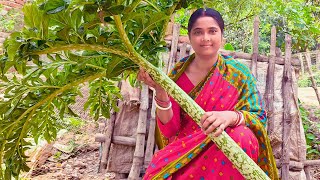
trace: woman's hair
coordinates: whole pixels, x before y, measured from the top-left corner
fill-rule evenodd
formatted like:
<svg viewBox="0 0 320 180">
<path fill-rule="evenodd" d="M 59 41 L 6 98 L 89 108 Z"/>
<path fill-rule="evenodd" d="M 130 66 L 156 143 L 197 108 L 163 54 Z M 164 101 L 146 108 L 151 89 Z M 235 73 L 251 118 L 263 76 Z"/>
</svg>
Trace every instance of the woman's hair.
<svg viewBox="0 0 320 180">
<path fill-rule="evenodd" d="M 188 23 L 188 33 L 190 33 L 193 26 L 197 19 L 201 17 L 212 17 L 218 24 L 222 33 L 223 33 L 224 29 L 224 21 L 220 13 L 217 11 L 213 9 L 209 8 L 203 9 L 204 8 L 200 8 L 196 10 L 191 16 Z"/>
</svg>

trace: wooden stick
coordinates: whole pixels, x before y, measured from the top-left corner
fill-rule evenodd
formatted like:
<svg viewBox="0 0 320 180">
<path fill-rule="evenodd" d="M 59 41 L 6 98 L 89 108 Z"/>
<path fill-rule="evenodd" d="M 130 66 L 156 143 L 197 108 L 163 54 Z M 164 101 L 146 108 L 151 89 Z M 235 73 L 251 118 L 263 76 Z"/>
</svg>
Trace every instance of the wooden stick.
<svg viewBox="0 0 320 180">
<path fill-rule="evenodd" d="M 282 157 L 282 158 L 281 178 L 286 180 L 289 179 L 289 175 L 290 149 L 289 144 L 291 127 L 290 106 L 290 101 L 292 93 L 290 90 L 291 90 L 292 82 L 292 75 L 290 62 L 291 58 L 291 36 L 287 34 L 286 33 L 285 40 L 286 44 L 285 55 L 285 60 L 283 78 L 283 93 L 284 97 L 283 102 L 284 106 L 283 113 L 283 130 Z"/>
<path fill-rule="evenodd" d="M 120 145 L 135 146 L 136 144 L 136 139 L 134 138 L 122 136 L 113 136 L 112 139 L 112 143 Z"/>
<path fill-rule="evenodd" d="M 320 104 L 320 97 L 317 87 L 316 82 L 313 75 L 311 67 L 311 58 L 309 53 L 307 53 L 305 54 L 307 65 L 307 70 L 310 76 L 311 82 L 312 82 L 312 86 L 316 94 L 316 96 L 318 100 L 319 106 Z"/>
<path fill-rule="evenodd" d="M 298 169 L 302 170 L 304 168 L 308 166 L 320 166 L 320 160 L 306 160 L 302 162 L 295 161 L 291 161 L 289 162 L 290 168 L 290 169 L 294 169 L 298 170 Z M 276 164 L 278 168 L 280 168 L 282 163 L 280 159 L 276 159 Z"/>
<path fill-rule="evenodd" d="M 148 137 L 147 142 L 145 158 L 144 163 L 144 168 L 146 169 L 149 165 L 152 159 L 153 153 L 155 152 L 153 152 L 155 144 L 155 133 L 156 123 L 155 116 L 156 118 L 155 111 L 155 102 L 153 98 L 152 102 L 151 115 L 149 129 Z M 155 95 L 155 90 L 153 95 L 154 97 Z"/>
<path fill-rule="evenodd" d="M 260 17 L 256 16 L 254 22 L 254 29 L 253 46 L 253 51 L 251 65 L 251 70 L 254 76 L 257 77 L 257 62 L 259 51 L 258 47 L 259 39 L 259 18 Z"/>
<path fill-rule="evenodd" d="M 320 53 L 319 51 L 316 55 L 316 66 L 319 71 L 320 69 Z"/>
<path fill-rule="evenodd" d="M 172 35 L 173 37 L 171 43 L 171 47 L 169 59 L 169 63 L 167 69 L 167 73 L 169 73 L 173 67 L 174 62 L 176 61 L 177 55 L 177 50 L 178 42 L 180 31 L 180 25 L 178 24 L 174 24 L 173 27 L 173 35 Z"/>
<path fill-rule="evenodd" d="M 275 65 L 275 61 L 276 41 L 276 30 L 275 26 L 273 26 L 271 32 L 271 38 L 270 55 L 268 67 L 267 81 L 266 84 L 266 91 L 265 95 L 268 119 L 268 134 L 272 133 L 274 129 L 274 84 L 274 79 Z"/>
<path fill-rule="evenodd" d="M 305 166 L 320 166 L 320 160 L 306 160 L 304 163 Z"/>
<path fill-rule="evenodd" d="M 149 89 L 148 89 L 147 85 L 143 84 L 142 86 L 141 95 L 141 101 L 139 115 L 137 131 L 136 140 L 136 145 L 131 169 L 128 178 L 130 180 L 135 180 L 139 179 L 141 167 L 143 165 L 145 152 L 144 150 L 145 146 L 146 129 L 147 113 L 148 108 L 149 92 L 148 94 Z"/>
<path fill-rule="evenodd" d="M 305 167 L 304 169 L 306 176 L 306 180 L 312 180 L 313 178 L 311 174 L 311 167 L 309 166 Z"/>
<path fill-rule="evenodd" d="M 300 61 L 301 69 L 301 73 L 304 74 L 305 73 L 304 70 L 305 69 L 304 66 L 302 52 L 301 54 L 300 52 L 298 57 Z"/>
<path fill-rule="evenodd" d="M 289 161 L 289 167 L 290 165 L 289 169 L 295 171 L 300 171 L 304 169 L 304 165 L 303 162 L 293 161 Z M 278 159 L 276 159 L 276 164 L 277 168 L 281 168 L 282 164 L 280 160 Z"/>
<path fill-rule="evenodd" d="M 102 151 L 101 160 L 98 172 L 100 172 L 104 173 L 106 169 L 107 162 L 109 155 L 110 148 L 112 140 L 112 138 L 114 127 L 116 116 L 115 112 L 113 112 L 109 120 L 107 120 L 107 126 L 105 142 L 102 143 Z"/>
<path fill-rule="evenodd" d="M 187 52 L 186 54 L 187 47 L 187 43 L 183 43 L 180 49 L 179 58 L 177 61 L 181 60 L 182 58 L 186 56 Z"/>
</svg>

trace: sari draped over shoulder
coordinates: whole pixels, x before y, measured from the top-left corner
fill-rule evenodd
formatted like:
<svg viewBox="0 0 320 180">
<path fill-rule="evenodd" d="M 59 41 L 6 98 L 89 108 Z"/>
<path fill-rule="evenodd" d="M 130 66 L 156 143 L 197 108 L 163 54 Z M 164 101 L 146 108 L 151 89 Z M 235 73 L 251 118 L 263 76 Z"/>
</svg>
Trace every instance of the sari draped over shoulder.
<svg viewBox="0 0 320 180">
<path fill-rule="evenodd" d="M 171 71 L 169 75 L 176 83 L 206 111 L 218 111 L 237 110 L 242 112 L 247 126 L 229 127 L 225 130 L 230 136 L 259 166 L 271 179 L 279 179 L 275 161 L 265 127 L 266 127 L 266 113 L 263 109 L 263 103 L 256 86 L 256 81 L 250 71 L 246 66 L 235 60 L 230 56 L 225 56 L 219 55 L 217 63 L 213 66 L 205 78 L 198 84 L 194 86 L 184 72 L 194 58 L 194 54 L 180 60 Z M 154 154 L 152 161 L 146 171 L 144 179 L 188 179 L 192 178 L 199 179 L 244 179 L 240 173 L 210 139 L 202 132 L 200 128 L 179 106 L 171 97 L 172 105 L 174 116 L 167 124 L 162 124 L 157 118 L 157 125 L 156 140 L 160 150 Z"/>
</svg>

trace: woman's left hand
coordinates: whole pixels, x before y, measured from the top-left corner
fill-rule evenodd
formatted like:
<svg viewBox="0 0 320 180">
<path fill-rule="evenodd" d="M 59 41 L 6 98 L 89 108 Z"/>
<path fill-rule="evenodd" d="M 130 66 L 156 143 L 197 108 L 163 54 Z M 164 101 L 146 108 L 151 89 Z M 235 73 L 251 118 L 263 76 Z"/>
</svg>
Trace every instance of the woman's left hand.
<svg viewBox="0 0 320 180">
<path fill-rule="evenodd" d="M 208 135 L 209 134 L 213 132 L 215 137 L 219 136 L 227 127 L 233 125 L 236 120 L 237 116 L 236 112 L 232 111 L 208 111 L 210 112 L 205 112 L 200 121 L 201 127 L 203 132 Z M 216 131 L 214 130 L 217 129 Z"/>
</svg>

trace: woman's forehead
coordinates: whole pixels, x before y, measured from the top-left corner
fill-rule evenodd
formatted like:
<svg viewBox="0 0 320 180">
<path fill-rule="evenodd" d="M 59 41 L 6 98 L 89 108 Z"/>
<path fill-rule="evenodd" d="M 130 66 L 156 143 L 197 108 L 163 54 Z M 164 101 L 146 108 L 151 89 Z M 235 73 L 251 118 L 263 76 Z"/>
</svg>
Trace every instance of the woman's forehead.
<svg viewBox="0 0 320 180">
<path fill-rule="evenodd" d="M 216 20 L 212 17 L 205 16 L 203 17 L 199 17 L 193 25 L 192 29 L 202 29 L 215 28 L 219 28 L 220 30 L 220 28 Z"/>
</svg>

